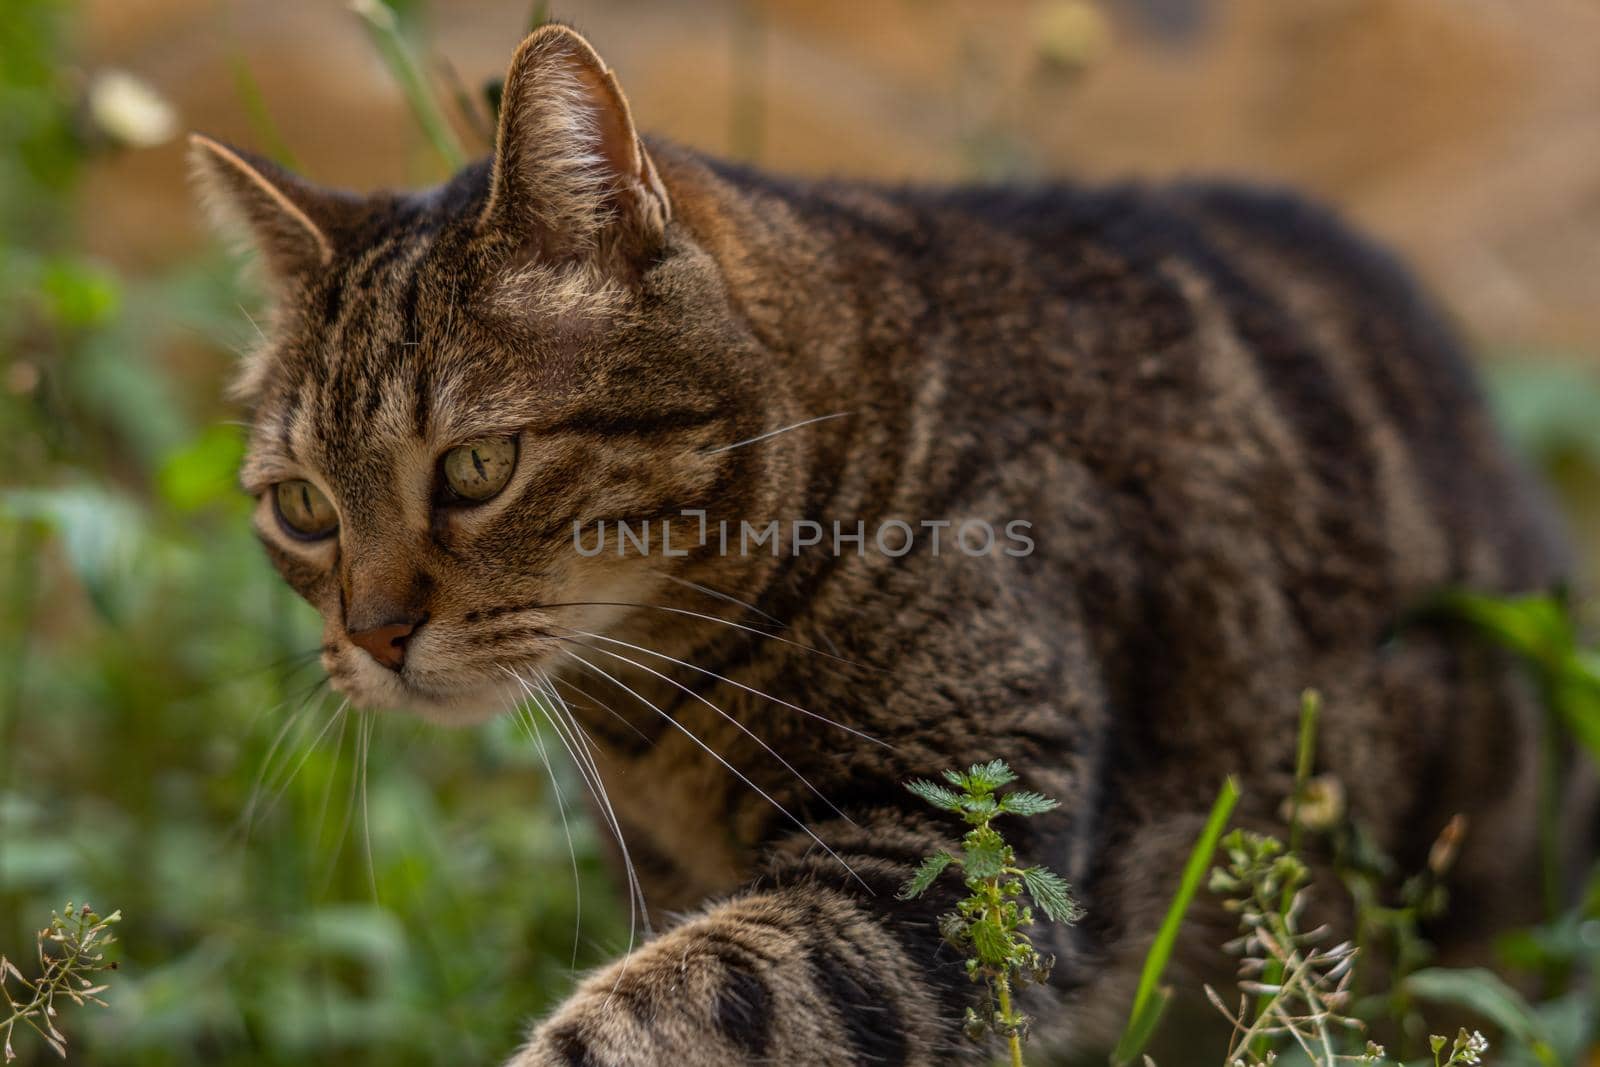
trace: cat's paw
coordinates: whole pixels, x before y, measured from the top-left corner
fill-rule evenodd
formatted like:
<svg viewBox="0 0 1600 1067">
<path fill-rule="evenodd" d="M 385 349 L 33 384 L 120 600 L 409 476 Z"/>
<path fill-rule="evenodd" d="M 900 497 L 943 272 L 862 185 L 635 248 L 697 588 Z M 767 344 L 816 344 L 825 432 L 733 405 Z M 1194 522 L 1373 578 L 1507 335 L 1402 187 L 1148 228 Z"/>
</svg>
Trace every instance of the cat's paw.
<svg viewBox="0 0 1600 1067">
<path fill-rule="evenodd" d="M 684 931 L 652 944 L 589 977 L 566 1003 L 536 1029 L 512 1063 L 512 1067 L 658 1067 L 692 1067 L 769 1062 L 775 1046 L 775 996 L 767 969 L 757 959 L 718 948 Z"/>
<path fill-rule="evenodd" d="M 922 983 L 897 981 L 910 970 L 902 937 L 885 925 L 879 914 L 848 894 L 804 884 L 735 897 L 715 905 L 586 979 L 565 1003 L 536 1029 L 510 1067 L 735 1067 L 739 1065 L 804 1063 L 811 1067 L 846 1067 L 866 1063 L 924 1064 L 958 1062 L 962 1054 L 950 1053 L 953 1030 L 934 990 Z M 964 992 L 969 985 L 961 968 L 945 969 Z M 938 946 L 922 943 L 929 954 Z"/>
</svg>

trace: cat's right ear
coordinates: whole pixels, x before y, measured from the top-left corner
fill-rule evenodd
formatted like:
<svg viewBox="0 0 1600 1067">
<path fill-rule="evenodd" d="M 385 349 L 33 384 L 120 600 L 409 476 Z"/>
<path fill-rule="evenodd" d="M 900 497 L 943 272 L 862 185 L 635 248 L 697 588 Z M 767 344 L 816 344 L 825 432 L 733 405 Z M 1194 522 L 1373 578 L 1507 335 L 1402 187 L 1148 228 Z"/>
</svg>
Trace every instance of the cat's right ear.
<svg viewBox="0 0 1600 1067">
<path fill-rule="evenodd" d="M 557 258 L 584 257 L 609 251 L 635 257 L 660 242 L 670 214 L 670 201 L 656 169 L 633 124 L 629 105 L 612 71 L 583 37 L 563 24 L 547 24 L 526 37 L 513 59 L 503 89 L 489 200 L 480 219 L 480 229 L 511 240 L 522 248 Z"/>
<path fill-rule="evenodd" d="M 326 268 L 333 260 L 340 219 L 352 209 L 354 197 L 317 187 L 268 160 L 199 134 L 191 134 L 189 159 L 199 195 L 216 224 L 227 236 L 240 239 L 260 254 L 274 283 L 282 286 Z"/>
</svg>

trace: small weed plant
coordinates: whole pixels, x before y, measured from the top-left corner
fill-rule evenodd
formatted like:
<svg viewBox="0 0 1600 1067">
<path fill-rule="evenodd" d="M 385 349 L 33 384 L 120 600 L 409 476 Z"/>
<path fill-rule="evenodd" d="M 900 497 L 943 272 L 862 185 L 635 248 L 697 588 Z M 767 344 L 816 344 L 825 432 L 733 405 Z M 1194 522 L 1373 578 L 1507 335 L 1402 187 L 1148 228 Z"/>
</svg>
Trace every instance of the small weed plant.
<svg viewBox="0 0 1600 1067">
<path fill-rule="evenodd" d="M 1326 929 L 1300 930 L 1310 872 L 1277 838 L 1235 830 L 1221 842 L 1227 863 L 1212 871 L 1209 889 L 1222 897 L 1224 907 L 1238 917 L 1240 936 L 1223 947 L 1241 958 L 1238 1008 L 1229 1008 L 1215 990 L 1206 985 L 1206 996 L 1232 1026 L 1226 1063 L 1264 1067 L 1278 1055 L 1274 1046 L 1291 1039 L 1314 1063 L 1328 1065 L 1351 1061 L 1369 1064 L 1382 1059 L 1384 1049 L 1370 1041 L 1356 1054 L 1341 1054 L 1344 1032 L 1362 1032 L 1364 1024 L 1346 1014 L 1350 1000 L 1349 985 L 1354 972 L 1356 947 L 1347 941 L 1325 947 Z"/>
<path fill-rule="evenodd" d="M 119 911 L 103 917 L 86 904 L 76 908 L 70 901 L 61 913 L 52 913 L 50 924 L 37 934 L 38 976 L 30 979 L 7 958 L 0 956 L 0 995 L 4 996 L 7 1018 L 0 1021 L 4 1039 L 4 1060 L 9 1063 L 17 1058 L 12 1039 L 19 1024 L 32 1029 L 61 1057 L 67 1057 L 67 1038 L 58 1025 L 60 1003 L 105 1005 L 98 995 L 107 989 L 100 976 L 118 965 L 105 959 L 105 949 L 116 940 L 111 928 L 122 919 Z"/>
<path fill-rule="evenodd" d="M 1482 1055 L 1488 1048 L 1488 1042 L 1480 1032 L 1476 1031 L 1469 1032 L 1462 1027 L 1453 1042 L 1440 1035 L 1433 1035 L 1430 1039 L 1430 1046 L 1435 1067 L 1457 1067 L 1462 1064 L 1471 1067 L 1480 1064 Z M 1448 1043 L 1450 1051 L 1441 1062 L 1441 1057 Z"/>
<path fill-rule="evenodd" d="M 992 823 L 1003 816 L 1033 817 L 1057 808 L 1058 802 L 1041 794 L 1023 790 L 998 792 L 1018 779 L 1003 760 L 973 765 L 965 772 L 945 770 L 946 785 L 919 779 L 906 785 L 910 792 L 937 808 L 961 817 L 969 826 L 957 851 L 939 850 L 926 858 L 900 892 L 901 899 L 922 897 L 946 870 L 959 869 L 969 894 L 939 920 L 944 939 L 965 953 L 968 978 L 984 985 L 987 997 L 983 1012 L 968 1007 L 964 1030 L 977 1041 L 991 1032 L 1005 1039 L 1012 1067 L 1023 1067 L 1022 1046 L 1028 1035 L 1029 1020 L 1016 1005 L 1014 993 L 1027 984 L 1047 980 L 1055 958 L 1039 954 L 1026 932 L 1036 921 L 1029 900 L 1053 922 L 1073 923 L 1082 915 L 1065 881 L 1045 866 L 1020 866 L 1014 851 Z"/>
</svg>

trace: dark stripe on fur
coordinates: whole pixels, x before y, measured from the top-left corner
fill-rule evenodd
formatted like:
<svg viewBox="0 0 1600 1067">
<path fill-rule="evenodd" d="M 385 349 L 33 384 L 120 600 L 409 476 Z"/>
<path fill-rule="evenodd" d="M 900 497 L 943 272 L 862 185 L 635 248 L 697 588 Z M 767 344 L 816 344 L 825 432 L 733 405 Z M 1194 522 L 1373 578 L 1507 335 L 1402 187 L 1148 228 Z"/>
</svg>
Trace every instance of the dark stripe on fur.
<svg viewBox="0 0 1600 1067">
<path fill-rule="evenodd" d="M 837 941 L 815 938 L 807 948 L 807 956 L 813 982 L 829 1005 L 841 1028 L 844 1041 L 852 1051 L 853 1062 L 891 1067 L 903 1067 L 908 1061 L 909 1052 L 904 1021 L 896 1002 L 892 984 L 861 973 L 848 957 L 848 948 Z"/>
<path fill-rule="evenodd" d="M 724 986 L 718 993 L 713 1008 L 714 1022 L 720 1033 L 750 1058 L 766 1057 L 771 1042 L 773 995 L 767 984 L 754 974 L 733 968 Z"/>
<path fill-rule="evenodd" d="M 646 437 L 698 428 L 726 418 L 726 414 L 715 410 L 704 410 L 688 408 L 668 409 L 626 412 L 608 411 L 593 411 L 577 413 L 541 430 L 547 434 L 580 434 L 609 437 L 622 436 L 637 436 Z"/>
</svg>

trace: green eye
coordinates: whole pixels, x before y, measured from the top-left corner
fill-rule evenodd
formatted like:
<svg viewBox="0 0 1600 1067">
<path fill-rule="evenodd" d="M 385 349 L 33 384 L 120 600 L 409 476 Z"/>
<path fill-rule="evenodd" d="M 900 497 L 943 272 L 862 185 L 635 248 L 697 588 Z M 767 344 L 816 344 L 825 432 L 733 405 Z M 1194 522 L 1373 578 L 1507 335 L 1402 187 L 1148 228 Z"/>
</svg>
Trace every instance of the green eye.
<svg viewBox="0 0 1600 1067">
<path fill-rule="evenodd" d="M 307 480 L 291 480 L 278 483 L 274 488 L 274 505 L 279 519 L 292 535 L 304 539 L 320 539 L 334 532 L 338 525 L 338 517 L 331 503 L 323 493 Z"/>
<path fill-rule="evenodd" d="M 517 443 L 514 437 L 481 440 L 454 448 L 445 454 L 442 461 L 443 474 L 448 488 L 454 496 L 472 502 L 486 501 L 500 492 L 508 482 L 517 460 Z"/>
</svg>

